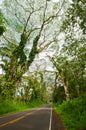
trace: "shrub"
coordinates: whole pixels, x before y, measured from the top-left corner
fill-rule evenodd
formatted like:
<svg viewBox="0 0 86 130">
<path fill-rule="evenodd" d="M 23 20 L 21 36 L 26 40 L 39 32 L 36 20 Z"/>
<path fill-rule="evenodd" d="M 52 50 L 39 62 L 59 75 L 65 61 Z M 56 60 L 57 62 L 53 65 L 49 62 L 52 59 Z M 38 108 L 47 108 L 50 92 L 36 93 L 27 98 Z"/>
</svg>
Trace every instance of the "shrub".
<svg viewBox="0 0 86 130">
<path fill-rule="evenodd" d="M 86 130 L 86 96 L 84 96 L 86 95 L 82 96 L 78 98 L 73 99 L 68 102 L 64 101 L 66 102 L 64 102 L 60 105 L 57 107 L 56 105 L 56 111 L 63 115 L 63 121 L 66 126 L 67 126 L 68 130 Z"/>
</svg>

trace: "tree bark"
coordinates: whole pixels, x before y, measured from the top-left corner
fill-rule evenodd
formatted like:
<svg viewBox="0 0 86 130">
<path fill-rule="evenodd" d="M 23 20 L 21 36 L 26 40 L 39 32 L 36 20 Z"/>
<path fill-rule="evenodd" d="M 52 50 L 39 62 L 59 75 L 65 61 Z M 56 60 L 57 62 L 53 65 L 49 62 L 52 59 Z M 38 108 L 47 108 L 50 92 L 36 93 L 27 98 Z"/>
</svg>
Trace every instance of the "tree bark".
<svg viewBox="0 0 86 130">
<path fill-rule="evenodd" d="M 66 97 L 66 101 L 69 101 L 70 99 L 68 88 L 68 81 L 65 82 L 63 81 L 65 93 Z"/>
</svg>

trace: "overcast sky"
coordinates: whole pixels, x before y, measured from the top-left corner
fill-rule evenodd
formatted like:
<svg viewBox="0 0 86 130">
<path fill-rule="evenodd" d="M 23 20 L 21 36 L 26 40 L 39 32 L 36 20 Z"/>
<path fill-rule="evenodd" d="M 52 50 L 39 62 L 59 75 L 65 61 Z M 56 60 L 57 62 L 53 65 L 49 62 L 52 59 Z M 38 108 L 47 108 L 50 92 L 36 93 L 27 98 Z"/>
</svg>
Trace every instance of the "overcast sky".
<svg viewBox="0 0 86 130">
<path fill-rule="evenodd" d="M 51 0 L 54 2 L 58 2 L 60 0 Z M 0 0 L 0 5 L 2 2 L 2 0 Z"/>
<path fill-rule="evenodd" d="M 2 0 L 0 0 L 0 5 L 2 2 Z"/>
</svg>

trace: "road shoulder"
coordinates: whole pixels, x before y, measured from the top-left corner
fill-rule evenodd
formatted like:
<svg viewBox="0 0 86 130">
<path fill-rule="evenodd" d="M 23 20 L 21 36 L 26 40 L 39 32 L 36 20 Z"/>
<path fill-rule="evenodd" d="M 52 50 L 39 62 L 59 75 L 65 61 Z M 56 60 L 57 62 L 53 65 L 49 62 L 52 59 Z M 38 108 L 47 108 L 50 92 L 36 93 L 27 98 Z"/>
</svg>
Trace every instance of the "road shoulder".
<svg viewBox="0 0 86 130">
<path fill-rule="evenodd" d="M 62 122 L 62 120 L 61 115 L 57 114 L 53 108 L 52 113 L 52 125 L 51 130 L 67 130 L 67 129 Z"/>
</svg>

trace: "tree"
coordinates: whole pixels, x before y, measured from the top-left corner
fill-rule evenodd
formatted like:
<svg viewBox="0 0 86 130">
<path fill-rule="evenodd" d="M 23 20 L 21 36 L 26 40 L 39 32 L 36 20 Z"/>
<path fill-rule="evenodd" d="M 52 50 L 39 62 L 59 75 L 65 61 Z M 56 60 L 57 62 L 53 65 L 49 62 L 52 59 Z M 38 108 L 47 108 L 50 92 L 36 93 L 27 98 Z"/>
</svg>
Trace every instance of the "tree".
<svg viewBox="0 0 86 130">
<path fill-rule="evenodd" d="M 20 80 L 22 76 L 27 70 L 30 65 L 34 59 L 36 54 L 38 53 L 37 51 L 37 47 L 38 41 L 41 35 L 42 29 L 43 31 L 44 23 L 44 19 L 43 21 L 40 28 L 39 27 L 39 31 L 37 35 L 37 37 L 36 35 L 33 41 L 33 46 L 30 53 L 29 54 L 28 60 L 27 58 L 24 51 L 25 46 L 31 33 L 35 30 L 37 29 L 34 28 L 33 30 L 32 27 L 28 33 L 27 31 L 28 23 L 30 19 L 32 13 L 33 13 L 39 10 L 39 9 L 36 10 L 32 9 L 32 10 L 29 14 L 23 27 L 23 30 L 20 36 L 21 38 L 19 44 L 19 45 L 14 48 L 13 47 L 13 51 L 11 51 L 11 55 L 9 57 L 9 50 L 10 49 L 6 48 L 5 49 L 7 54 L 7 49 L 8 49 L 8 55 L 6 55 L 6 59 L 5 57 L 6 60 L 4 60 L 5 64 L 4 66 L 6 74 L 5 76 L 6 78 L 7 83 L 8 81 L 7 86 L 7 90 L 8 88 L 11 89 L 10 87 L 13 86 L 15 86 Z M 43 17 L 45 20 L 45 14 L 46 8 L 44 11 Z M 7 42 L 12 44 L 12 41 L 11 43 L 8 39 Z M 5 41 L 6 39 L 4 35 Z M 10 48 L 12 46 L 11 44 Z M 16 2 L 19 4 L 17 1 Z M 4 48 L 3 46 L 2 48 Z M 11 83 L 13 84 L 10 84 Z"/>
<path fill-rule="evenodd" d="M 0 36 L 3 35 L 3 34 L 6 30 L 6 26 L 5 28 L 4 24 L 6 21 L 1 11 L 1 8 L 0 11 Z"/>
<path fill-rule="evenodd" d="M 75 88 L 77 92 L 78 96 L 80 94 L 79 90 L 83 89 L 83 87 L 85 83 L 84 77 L 86 74 L 85 70 L 86 68 L 86 60 L 85 62 L 86 55 L 86 51 L 85 53 L 86 49 L 85 46 L 86 40 L 85 36 L 86 32 L 86 26 L 85 28 L 86 20 L 85 14 L 86 12 L 85 5 L 85 1 L 81 0 L 76 0 L 75 2 L 74 0 L 68 9 L 65 16 L 65 20 L 63 21 L 62 28 L 61 28 L 64 33 L 65 37 L 65 44 L 63 46 L 61 53 L 65 53 L 63 54 L 65 55 L 70 59 L 69 66 L 70 70 L 71 74 L 70 72 L 71 77 L 69 79 L 69 85 L 70 89 Z M 77 86 L 79 87 L 76 87 Z M 74 94 L 74 91 L 73 92 Z"/>
<path fill-rule="evenodd" d="M 47 12 L 50 5 L 47 1 L 47 0 L 42 2 L 41 5 L 39 1 L 35 1 L 31 0 L 27 1 L 12 0 L 13 1 L 8 0 L 4 0 L 4 4 L 3 8 L 5 11 L 5 17 L 8 18 L 8 23 L 7 27 L 8 29 L 4 36 L 3 34 L 4 42 L 7 44 L 12 44 L 12 45 L 16 43 L 17 46 L 13 48 L 12 49 L 10 57 L 8 53 L 8 55 L 5 56 L 3 61 L 5 64 L 3 65 L 5 70 L 5 75 L 7 83 L 7 89 L 9 88 L 10 91 L 10 87 L 15 88 L 15 86 L 17 86 L 21 79 L 22 75 L 26 72 L 38 53 L 39 51 L 37 47 L 38 47 L 38 43 L 40 39 L 42 39 L 44 40 L 45 36 L 44 31 L 52 24 L 52 20 L 57 17 L 58 14 L 62 7 L 57 11 L 53 14 L 52 11 L 48 12 Z M 29 44 L 32 43 L 32 47 L 30 51 L 26 55 L 25 49 L 28 43 Z M 2 45 L 3 49 L 5 48 Z M 21 17 L 21 13 L 22 11 L 22 15 Z M 19 36 L 20 38 L 17 37 Z M 14 87 L 11 86 L 13 85 Z M 49 16 L 48 14 L 49 12 Z M 34 18 L 34 22 L 33 20 Z M 16 34 L 16 38 L 15 36 Z M 7 51 L 5 52 L 7 53 Z M 63 3 L 62 4 L 63 6 Z M 43 35 L 43 38 L 42 37 Z M 9 50 L 8 52 L 9 53 Z"/>
<path fill-rule="evenodd" d="M 85 4 L 86 6 L 86 1 L 84 0 L 85 1 L 81 0 L 73 0 L 72 3 L 68 9 L 67 9 L 64 22 L 63 23 L 63 27 L 62 25 L 63 30 L 68 31 L 69 32 L 68 30 L 70 29 L 70 32 L 72 31 L 73 31 L 74 28 L 77 27 L 78 24 L 79 26 L 82 30 L 84 35 L 85 33 L 86 35 L 86 24 L 85 26 L 86 22 L 86 9 Z"/>
<path fill-rule="evenodd" d="M 69 73 L 68 68 L 68 60 L 67 62 L 66 57 L 59 57 L 53 58 L 49 57 L 50 60 L 53 64 L 56 69 L 56 71 L 57 71 L 59 76 L 60 76 L 61 81 L 64 87 L 64 88 L 66 99 L 68 102 L 70 100 L 68 86 Z"/>
</svg>

